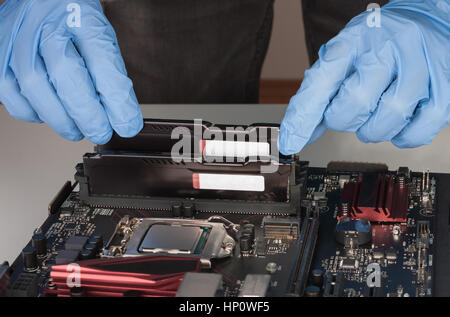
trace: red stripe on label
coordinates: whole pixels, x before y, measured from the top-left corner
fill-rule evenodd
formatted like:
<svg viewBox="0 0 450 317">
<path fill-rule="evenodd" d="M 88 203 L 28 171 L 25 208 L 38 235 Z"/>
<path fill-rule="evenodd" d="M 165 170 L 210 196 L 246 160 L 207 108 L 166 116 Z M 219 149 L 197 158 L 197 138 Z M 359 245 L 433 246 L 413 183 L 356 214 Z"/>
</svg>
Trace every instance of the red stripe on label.
<svg viewBox="0 0 450 317">
<path fill-rule="evenodd" d="M 206 152 L 206 140 L 200 140 L 199 143 L 199 147 L 200 153 L 204 156 Z"/>
<path fill-rule="evenodd" d="M 200 189 L 200 187 L 199 174 L 195 173 L 192 175 L 193 183 L 193 188 L 196 189 Z"/>
</svg>

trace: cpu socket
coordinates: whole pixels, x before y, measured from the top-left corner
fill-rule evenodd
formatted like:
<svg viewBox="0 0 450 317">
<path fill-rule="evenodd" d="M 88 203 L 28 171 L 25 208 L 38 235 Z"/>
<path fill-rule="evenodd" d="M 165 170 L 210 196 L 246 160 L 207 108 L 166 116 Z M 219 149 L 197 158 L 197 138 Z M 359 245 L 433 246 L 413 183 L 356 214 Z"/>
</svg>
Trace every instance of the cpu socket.
<svg viewBox="0 0 450 317">
<path fill-rule="evenodd" d="M 153 254 L 171 254 L 179 256 L 184 256 L 199 257 L 204 265 L 208 267 L 211 265 L 211 259 L 228 257 L 232 255 L 236 242 L 227 232 L 224 224 L 215 222 L 209 222 L 204 220 L 182 219 L 158 218 L 130 218 L 126 217 L 121 220 L 118 225 L 114 234 L 109 241 L 105 250 L 107 255 L 139 256 Z"/>
</svg>

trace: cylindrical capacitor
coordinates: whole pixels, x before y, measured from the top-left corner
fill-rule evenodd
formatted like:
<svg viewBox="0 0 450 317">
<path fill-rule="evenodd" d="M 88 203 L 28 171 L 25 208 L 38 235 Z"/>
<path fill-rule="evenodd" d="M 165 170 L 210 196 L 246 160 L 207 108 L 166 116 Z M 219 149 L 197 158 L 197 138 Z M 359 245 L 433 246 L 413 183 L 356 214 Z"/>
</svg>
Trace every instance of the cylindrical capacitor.
<svg viewBox="0 0 450 317">
<path fill-rule="evenodd" d="M 248 223 L 248 224 L 243 225 L 242 230 L 246 232 L 250 232 L 254 234 L 255 230 L 255 228 L 254 224 L 252 224 Z"/>
<path fill-rule="evenodd" d="M 308 297 L 316 297 L 320 296 L 320 288 L 316 286 L 312 285 L 309 285 L 305 290 L 305 295 Z"/>
<path fill-rule="evenodd" d="M 85 292 L 83 287 L 74 287 L 70 288 L 70 296 L 73 297 L 81 297 L 85 296 Z"/>
<path fill-rule="evenodd" d="M 80 260 L 85 260 L 94 258 L 93 257 L 93 252 L 91 250 L 83 249 L 80 253 Z"/>
<path fill-rule="evenodd" d="M 180 203 L 173 203 L 171 207 L 172 213 L 174 217 L 181 217 L 182 213 L 182 204 Z"/>
<path fill-rule="evenodd" d="M 39 255 L 43 255 L 47 254 L 47 240 L 44 234 L 40 233 L 37 233 L 33 235 L 32 240 L 32 246 L 36 249 L 36 253 Z"/>
<path fill-rule="evenodd" d="M 187 202 L 183 204 L 183 216 L 187 218 L 190 218 L 194 216 L 195 214 L 195 206 L 194 204 L 190 202 Z"/>
<path fill-rule="evenodd" d="M 93 256 L 94 255 L 95 255 L 97 251 L 97 246 L 95 244 L 91 244 L 89 243 L 85 245 L 84 250 L 87 250 L 91 252 Z"/>
<path fill-rule="evenodd" d="M 96 238 L 92 238 L 92 237 L 88 240 L 87 244 L 90 244 L 95 245 L 96 249 L 95 248 L 95 252 L 98 252 L 101 248 L 100 241 Z"/>
<path fill-rule="evenodd" d="M 255 228 L 253 224 L 247 224 L 243 226 L 241 235 L 247 235 L 254 239 L 255 235 Z"/>
<path fill-rule="evenodd" d="M 98 233 L 99 232 L 94 232 L 91 236 L 91 238 L 98 240 L 97 241 L 98 246 L 100 249 L 103 248 L 103 238 L 102 234 Z"/>
<path fill-rule="evenodd" d="M 324 273 L 323 270 L 319 269 L 313 269 L 311 273 L 311 283 L 315 286 L 321 287 L 323 284 L 323 277 Z"/>
<path fill-rule="evenodd" d="M 248 236 L 241 236 L 240 241 L 239 239 L 240 244 L 240 248 L 241 252 L 247 252 L 251 250 L 252 244 L 252 239 Z"/>
<path fill-rule="evenodd" d="M 22 254 L 24 268 L 29 270 L 36 269 L 38 266 L 37 256 L 36 249 L 32 245 L 28 245 L 23 249 Z"/>
</svg>

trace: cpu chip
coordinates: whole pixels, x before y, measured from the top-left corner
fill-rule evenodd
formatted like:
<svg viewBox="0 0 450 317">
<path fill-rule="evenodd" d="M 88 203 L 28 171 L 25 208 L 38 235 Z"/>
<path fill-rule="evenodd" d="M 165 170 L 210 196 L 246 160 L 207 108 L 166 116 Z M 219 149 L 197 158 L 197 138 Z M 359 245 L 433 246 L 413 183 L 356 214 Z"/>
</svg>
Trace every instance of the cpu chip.
<svg viewBox="0 0 450 317">
<path fill-rule="evenodd" d="M 175 226 L 164 224 L 155 224 L 150 227 L 141 244 L 139 247 L 139 252 L 157 253 L 161 252 L 179 254 L 181 253 L 186 254 L 193 254 L 196 250 L 204 231 L 201 227 L 195 226 Z"/>
</svg>

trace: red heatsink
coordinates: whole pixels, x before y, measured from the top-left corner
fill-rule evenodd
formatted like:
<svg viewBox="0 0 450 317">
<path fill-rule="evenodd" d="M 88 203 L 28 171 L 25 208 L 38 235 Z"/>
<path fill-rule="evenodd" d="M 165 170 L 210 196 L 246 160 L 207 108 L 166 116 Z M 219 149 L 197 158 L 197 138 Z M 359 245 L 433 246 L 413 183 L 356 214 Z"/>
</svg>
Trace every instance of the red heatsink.
<svg viewBox="0 0 450 317">
<path fill-rule="evenodd" d="M 359 178 L 355 181 L 348 182 L 344 186 L 341 197 L 341 202 L 338 214 L 338 219 L 349 217 L 353 219 L 364 218 L 373 222 L 405 222 L 407 217 L 408 205 L 409 185 L 402 180 L 397 181 L 393 175 L 369 173 L 359 174 Z"/>
<path fill-rule="evenodd" d="M 156 255 L 149 256 L 113 258 L 111 259 L 97 259 L 77 262 L 70 264 L 53 266 L 50 275 L 52 281 L 51 285 L 46 288 L 45 292 L 47 295 L 70 296 L 70 289 L 75 285 L 83 288 L 83 296 L 123 296 L 132 290 L 137 296 L 148 297 L 158 296 L 171 297 L 175 295 L 185 273 L 190 272 L 198 272 L 201 268 L 201 264 L 198 258 L 164 256 Z"/>
</svg>

